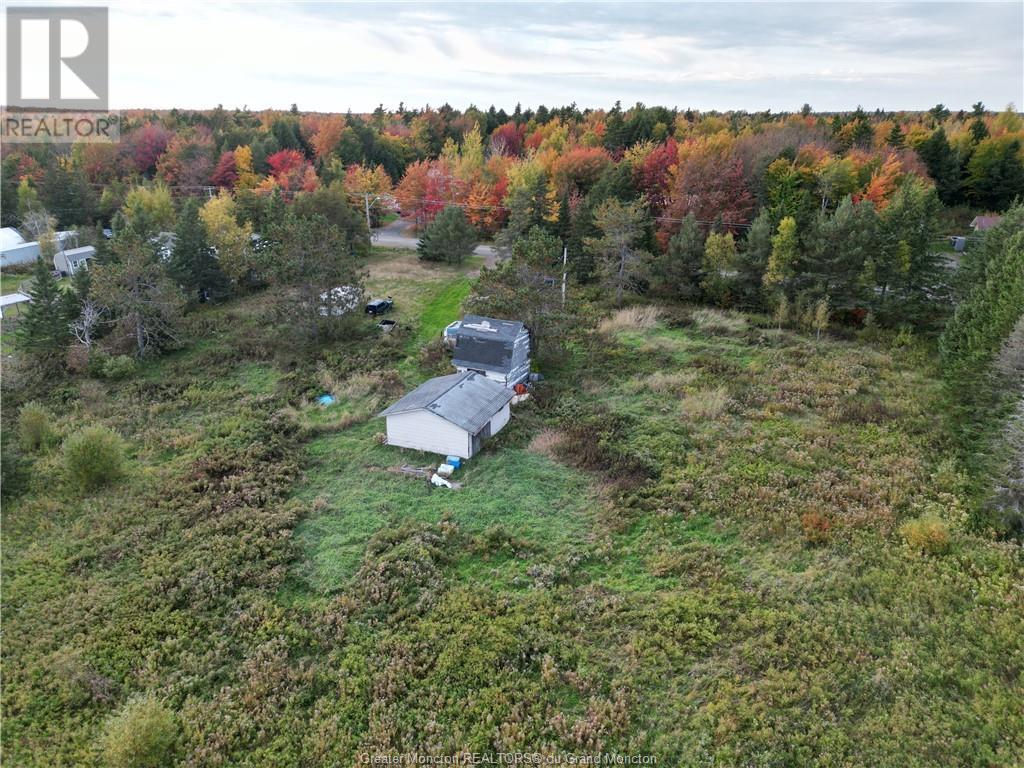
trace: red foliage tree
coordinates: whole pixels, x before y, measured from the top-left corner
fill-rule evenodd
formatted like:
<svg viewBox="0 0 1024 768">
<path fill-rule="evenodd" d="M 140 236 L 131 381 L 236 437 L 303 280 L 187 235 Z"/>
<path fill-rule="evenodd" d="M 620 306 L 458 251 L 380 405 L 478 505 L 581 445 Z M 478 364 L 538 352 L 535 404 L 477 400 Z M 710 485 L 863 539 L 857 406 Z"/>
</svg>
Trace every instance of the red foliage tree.
<svg viewBox="0 0 1024 768">
<path fill-rule="evenodd" d="M 552 174 L 559 189 L 563 191 L 579 190 L 584 192 L 592 186 L 612 161 L 610 156 L 603 148 L 595 147 L 576 147 L 569 150 L 555 161 L 552 168 Z"/>
<path fill-rule="evenodd" d="M 225 151 L 221 156 L 211 176 L 211 182 L 218 187 L 233 188 L 237 182 L 238 176 L 236 165 L 235 153 L 232 151 Z"/>
<path fill-rule="evenodd" d="M 300 151 L 292 149 L 284 149 L 270 155 L 266 159 L 271 175 L 281 188 L 288 191 L 308 190 L 311 185 L 309 171 L 313 170 L 311 165 Z M 316 184 L 311 184 L 314 189 Z"/>
<path fill-rule="evenodd" d="M 155 123 L 147 123 L 129 134 L 125 140 L 128 155 L 139 173 L 150 174 L 155 170 L 158 159 L 164 153 L 172 139 L 173 133 L 162 125 Z"/>
<path fill-rule="evenodd" d="M 490 135 L 491 153 L 507 156 L 517 156 L 522 153 L 525 131 L 525 127 L 512 122 L 508 122 L 496 128 Z"/>
<path fill-rule="evenodd" d="M 634 169 L 634 182 L 638 190 L 645 195 L 655 213 L 659 214 L 664 212 L 669 201 L 673 170 L 678 158 L 678 145 L 675 139 L 671 138 L 650 152 Z"/>
<path fill-rule="evenodd" d="M 157 172 L 171 185 L 186 187 L 204 186 L 208 184 L 213 170 L 213 142 L 208 132 L 197 131 L 186 134 L 176 134 L 157 163 Z"/>
<path fill-rule="evenodd" d="M 755 207 L 755 200 L 748 188 L 741 160 L 737 158 L 720 157 L 710 153 L 691 153 L 686 160 L 678 165 L 672 179 L 671 198 L 666 209 L 670 220 L 664 222 L 658 237 L 664 245 L 679 228 L 679 221 L 692 212 L 697 220 L 706 224 L 720 220 L 727 231 L 736 230 L 738 226 L 749 222 Z"/>
</svg>

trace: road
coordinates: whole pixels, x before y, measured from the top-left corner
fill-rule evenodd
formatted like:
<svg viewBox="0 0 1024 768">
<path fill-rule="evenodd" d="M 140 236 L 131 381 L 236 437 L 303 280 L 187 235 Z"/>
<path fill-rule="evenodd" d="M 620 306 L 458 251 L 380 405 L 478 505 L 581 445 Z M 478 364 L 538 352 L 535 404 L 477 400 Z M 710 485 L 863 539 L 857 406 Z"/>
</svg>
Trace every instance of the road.
<svg viewBox="0 0 1024 768">
<path fill-rule="evenodd" d="M 382 247 L 416 249 L 419 240 L 413 233 L 413 223 L 402 219 L 398 219 L 374 231 L 373 245 Z M 487 267 L 491 268 L 495 267 L 499 259 L 498 251 L 491 245 L 482 244 L 477 246 L 473 251 L 474 255 L 482 256 Z"/>
</svg>

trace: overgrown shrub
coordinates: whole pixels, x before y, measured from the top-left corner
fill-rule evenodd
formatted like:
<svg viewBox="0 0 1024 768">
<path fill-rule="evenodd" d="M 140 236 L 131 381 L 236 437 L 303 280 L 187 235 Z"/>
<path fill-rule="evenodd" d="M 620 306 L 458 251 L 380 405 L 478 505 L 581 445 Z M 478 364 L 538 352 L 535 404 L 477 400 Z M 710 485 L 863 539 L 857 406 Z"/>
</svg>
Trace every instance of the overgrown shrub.
<svg viewBox="0 0 1024 768">
<path fill-rule="evenodd" d="M 21 444 L 27 451 L 37 451 L 44 448 L 52 442 L 55 435 L 52 427 L 50 413 L 45 407 L 34 401 L 25 404 L 20 410 L 18 424 Z"/>
<path fill-rule="evenodd" d="M 146 695 L 133 698 L 115 715 L 107 723 L 102 742 L 102 752 L 106 762 L 111 768 L 160 768 L 172 764 L 173 751 L 178 737 L 178 726 L 174 713 L 152 695 Z"/>
<path fill-rule="evenodd" d="M 126 355 L 117 355 L 105 359 L 102 364 L 102 377 L 107 379 L 116 380 L 124 379 L 134 375 L 137 369 L 137 363 L 134 357 Z"/>
<path fill-rule="evenodd" d="M 950 546 L 950 534 L 948 525 L 943 521 L 935 517 L 924 516 L 907 522 L 900 527 L 900 532 L 908 546 L 914 549 L 928 554 L 939 555 L 946 553 Z"/>
<path fill-rule="evenodd" d="M 121 473 L 124 460 L 124 448 L 120 436 L 103 426 L 84 427 L 70 436 L 64 443 L 63 450 L 65 469 L 70 480 L 82 489 L 89 490 L 100 487 L 116 479 Z"/>
<path fill-rule="evenodd" d="M 827 543 L 831 537 L 831 521 L 825 516 L 817 512 L 809 511 L 802 515 L 800 520 L 802 529 L 807 540 L 811 545 L 823 544 Z"/>
</svg>

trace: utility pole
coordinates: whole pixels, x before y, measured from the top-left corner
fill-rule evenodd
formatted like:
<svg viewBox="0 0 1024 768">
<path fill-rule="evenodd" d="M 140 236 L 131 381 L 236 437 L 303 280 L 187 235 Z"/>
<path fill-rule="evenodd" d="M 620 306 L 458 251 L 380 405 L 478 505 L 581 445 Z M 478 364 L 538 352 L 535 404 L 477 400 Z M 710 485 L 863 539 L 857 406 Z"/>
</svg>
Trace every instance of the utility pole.
<svg viewBox="0 0 1024 768">
<path fill-rule="evenodd" d="M 567 271 L 567 246 L 563 246 L 563 272 L 561 290 L 561 300 L 562 308 L 564 309 L 566 301 Z"/>
<path fill-rule="evenodd" d="M 372 232 L 371 222 L 370 211 L 369 193 L 364 193 L 364 200 L 366 221 L 368 230 Z"/>
</svg>

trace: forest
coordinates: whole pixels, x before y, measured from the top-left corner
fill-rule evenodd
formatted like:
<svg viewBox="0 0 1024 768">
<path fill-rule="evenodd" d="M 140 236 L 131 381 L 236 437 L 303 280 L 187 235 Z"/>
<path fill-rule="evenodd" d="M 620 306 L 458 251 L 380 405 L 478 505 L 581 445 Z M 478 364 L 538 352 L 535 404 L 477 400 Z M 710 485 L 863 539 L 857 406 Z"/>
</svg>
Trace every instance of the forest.
<svg viewBox="0 0 1024 768">
<path fill-rule="evenodd" d="M 119 143 L 4 145 L 0 221 L 40 244 L 41 260 L 3 273 L 4 294 L 17 286 L 32 302 L 2 329 L 4 753 L 15 765 L 201 766 L 356 765 L 372 754 L 649 754 L 670 765 L 1016 765 L 1024 751 L 1024 559 L 1024 400 L 1024 117 L 978 104 L 963 110 L 762 113 L 648 108 L 378 109 L 368 114 L 230 110 L 124 111 Z M 494 442 L 465 468 L 463 490 L 431 493 L 392 471 L 403 460 L 381 441 L 380 409 L 423 379 L 451 371 L 439 333 L 465 312 L 524 321 L 543 380 Z M 55 276 L 51 261 L 66 230 L 97 252 L 87 269 Z M 346 301 L 347 295 L 394 298 L 397 328 L 387 335 Z M 420 241 L 414 251 L 376 245 L 378 233 L 403 221 Z M 494 246 L 493 260 L 473 254 L 478 243 Z"/>
</svg>

